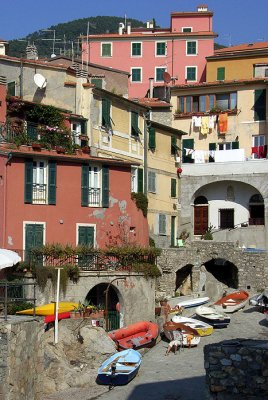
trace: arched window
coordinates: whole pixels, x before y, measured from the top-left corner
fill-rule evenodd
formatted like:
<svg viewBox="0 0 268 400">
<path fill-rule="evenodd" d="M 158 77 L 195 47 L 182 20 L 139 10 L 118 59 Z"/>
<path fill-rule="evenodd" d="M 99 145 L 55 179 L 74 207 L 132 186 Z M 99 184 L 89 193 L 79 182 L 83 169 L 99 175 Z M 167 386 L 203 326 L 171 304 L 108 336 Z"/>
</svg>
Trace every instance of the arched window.
<svg viewBox="0 0 268 400">
<path fill-rule="evenodd" d="M 208 204 L 208 201 L 206 197 L 204 196 L 198 196 L 194 201 L 194 205 L 201 205 Z"/>
<path fill-rule="evenodd" d="M 250 197 L 249 202 L 249 212 L 250 216 L 249 221 L 249 225 L 264 225 L 264 200 L 261 194 L 255 194 Z"/>
</svg>

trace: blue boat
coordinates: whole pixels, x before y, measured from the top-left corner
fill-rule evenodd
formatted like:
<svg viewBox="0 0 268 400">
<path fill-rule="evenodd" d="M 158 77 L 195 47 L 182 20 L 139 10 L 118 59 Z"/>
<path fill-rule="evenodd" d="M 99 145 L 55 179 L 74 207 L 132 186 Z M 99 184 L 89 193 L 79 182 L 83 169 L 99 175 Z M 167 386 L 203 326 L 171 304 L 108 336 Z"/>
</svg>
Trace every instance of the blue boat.
<svg viewBox="0 0 268 400">
<path fill-rule="evenodd" d="M 132 349 L 128 349 L 123 351 L 115 353 L 105 361 L 102 364 L 98 369 L 97 383 L 99 384 L 112 386 L 125 385 L 133 379 L 137 375 L 142 359 L 141 354 L 137 351 Z"/>
</svg>

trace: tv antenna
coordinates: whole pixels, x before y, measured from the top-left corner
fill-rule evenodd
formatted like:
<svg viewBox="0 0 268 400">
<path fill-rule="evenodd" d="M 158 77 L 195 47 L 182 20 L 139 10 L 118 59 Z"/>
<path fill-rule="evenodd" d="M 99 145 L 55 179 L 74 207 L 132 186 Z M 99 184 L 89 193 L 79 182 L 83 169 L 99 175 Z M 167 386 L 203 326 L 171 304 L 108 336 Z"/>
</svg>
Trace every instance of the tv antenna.
<svg viewBox="0 0 268 400">
<path fill-rule="evenodd" d="M 57 39 L 56 36 L 56 31 L 52 29 L 44 29 L 41 31 L 46 32 L 53 32 L 53 36 L 52 40 L 51 38 L 42 38 L 43 41 L 52 41 L 52 51 L 51 58 L 52 58 L 56 57 L 55 50 L 55 43 L 56 41 L 60 41 L 63 39 Z"/>
<path fill-rule="evenodd" d="M 34 76 L 34 81 L 37 86 L 39 89 L 43 89 L 45 88 L 47 84 L 47 80 L 46 79 L 42 74 L 36 73 Z"/>
</svg>

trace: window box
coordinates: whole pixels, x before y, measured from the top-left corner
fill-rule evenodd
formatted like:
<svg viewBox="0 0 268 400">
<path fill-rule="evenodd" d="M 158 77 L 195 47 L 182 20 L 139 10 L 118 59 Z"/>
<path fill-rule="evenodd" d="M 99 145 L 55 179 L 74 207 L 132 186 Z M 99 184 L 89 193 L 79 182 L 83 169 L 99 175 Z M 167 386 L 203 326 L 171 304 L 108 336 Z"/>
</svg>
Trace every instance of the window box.
<svg viewBox="0 0 268 400">
<path fill-rule="evenodd" d="M 56 146 L 56 148 L 55 148 L 57 152 L 57 153 L 62 154 L 66 153 L 65 152 L 65 148 L 64 148 L 60 146 Z"/>
<path fill-rule="evenodd" d="M 82 152 L 86 154 L 90 154 L 90 147 L 88 146 L 83 146 L 82 148 Z"/>
<path fill-rule="evenodd" d="M 39 143 L 32 143 L 32 147 L 34 151 L 35 150 L 41 151 L 41 144 Z"/>
</svg>

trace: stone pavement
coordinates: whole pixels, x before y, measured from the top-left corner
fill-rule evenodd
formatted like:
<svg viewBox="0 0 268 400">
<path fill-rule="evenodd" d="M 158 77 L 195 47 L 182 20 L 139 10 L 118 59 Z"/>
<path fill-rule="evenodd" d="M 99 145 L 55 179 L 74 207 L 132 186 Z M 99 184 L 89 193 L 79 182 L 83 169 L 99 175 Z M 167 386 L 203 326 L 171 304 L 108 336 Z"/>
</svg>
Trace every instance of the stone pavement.
<svg viewBox="0 0 268 400">
<path fill-rule="evenodd" d="M 153 348 L 143 356 L 143 361 L 138 376 L 126 386 L 116 387 L 109 391 L 107 387 L 103 386 L 98 386 L 88 389 L 77 389 L 67 393 L 61 393 L 48 397 L 47 400 L 116 400 L 191 400 L 195 399 L 202 400 L 207 398 L 205 379 L 204 360 L 203 349 L 204 345 L 211 343 L 216 343 L 226 339 L 250 338 L 257 339 L 268 340 L 268 322 L 265 318 L 265 315 L 260 313 L 253 306 L 248 306 L 243 310 L 239 311 L 231 315 L 231 323 L 227 328 L 214 330 L 213 335 L 202 338 L 198 347 L 189 349 L 186 348 L 175 355 L 172 353 L 165 357 L 165 353 L 168 343 L 162 340 Z"/>
</svg>

